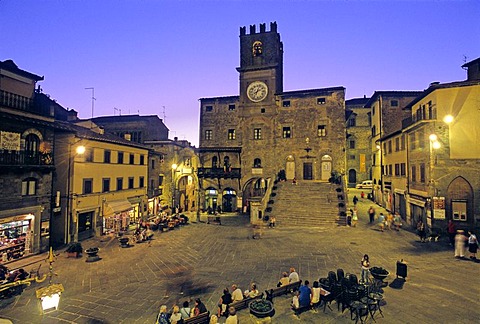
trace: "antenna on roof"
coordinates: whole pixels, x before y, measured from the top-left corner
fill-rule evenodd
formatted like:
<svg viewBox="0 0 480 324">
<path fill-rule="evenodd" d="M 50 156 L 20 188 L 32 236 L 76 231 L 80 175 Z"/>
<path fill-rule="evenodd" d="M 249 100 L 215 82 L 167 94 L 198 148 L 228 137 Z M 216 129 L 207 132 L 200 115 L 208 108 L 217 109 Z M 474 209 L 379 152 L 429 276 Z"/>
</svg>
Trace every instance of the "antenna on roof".
<svg viewBox="0 0 480 324">
<path fill-rule="evenodd" d="M 165 113 L 165 106 L 161 106 L 163 107 L 163 122 L 165 123 L 166 116 Z"/>
<path fill-rule="evenodd" d="M 463 58 L 463 62 L 464 64 L 467 63 L 467 57 L 464 53 Z M 469 68 L 462 66 L 462 69 L 466 70 Z"/>
<path fill-rule="evenodd" d="M 91 116 L 93 119 L 94 115 L 94 103 L 96 99 L 94 93 L 94 87 L 88 87 L 84 89 L 87 90 L 91 90 L 92 92 L 92 98 L 91 96 L 92 104 L 92 116 Z"/>
</svg>

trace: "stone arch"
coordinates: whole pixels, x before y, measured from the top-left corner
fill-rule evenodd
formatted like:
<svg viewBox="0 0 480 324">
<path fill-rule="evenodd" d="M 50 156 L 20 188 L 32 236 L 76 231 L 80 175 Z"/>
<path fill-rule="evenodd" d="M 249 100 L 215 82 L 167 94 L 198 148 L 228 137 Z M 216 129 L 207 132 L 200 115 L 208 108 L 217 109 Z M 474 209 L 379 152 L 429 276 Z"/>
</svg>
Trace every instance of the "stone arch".
<svg viewBox="0 0 480 324">
<path fill-rule="evenodd" d="M 447 188 L 446 209 L 447 219 L 452 219 L 460 224 L 470 227 L 474 225 L 474 195 L 472 186 L 464 177 L 458 176 L 451 181 Z"/>
<path fill-rule="evenodd" d="M 295 178 L 295 160 L 293 156 L 292 155 L 288 155 L 286 159 L 286 168 L 285 166 L 286 174 L 286 178 L 287 180 L 291 180 Z"/>
<path fill-rule="evenodd" d="M 332 158 L 330 155 L 326 154 L 321 157 L 321 180 L 324 181 L 329 181 L 327 180 L 331 177 L 332 167 Z"/>
</svg>

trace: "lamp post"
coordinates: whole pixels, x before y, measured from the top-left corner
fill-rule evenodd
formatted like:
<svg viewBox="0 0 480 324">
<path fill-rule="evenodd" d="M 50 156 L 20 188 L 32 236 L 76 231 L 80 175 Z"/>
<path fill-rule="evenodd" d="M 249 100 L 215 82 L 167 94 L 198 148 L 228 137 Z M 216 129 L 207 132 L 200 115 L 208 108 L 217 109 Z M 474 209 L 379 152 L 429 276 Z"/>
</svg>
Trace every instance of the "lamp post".
<svg viewBox="0 0 480 324">
<path fill-rule="evenodd" d="M 49 282 L 48 286 L 40 288 L 36 290 L 36 296 L 39 300 L 41 304 L 42 313 L 45 313 L 50 310 L 57 310 L 58 308 L 61 293 L 65 290 L 62 284 L 54 284 L 52 279 L 55 274 L 53 270 L 53 264 L 55 261 L 55 256 L 53 252 L 52 247 L 50 247 L 49 253 L 46 261 L 50 262 L 49 263 L 49 272 L 48 276 L 49 278 Z"/>
<path fill-rule="evenodd" d="M 81 139 L 74 143 L 68 145 L 68 154 L 67 189 L 67 207 L 66 211 L 65 234 L 65 243 L 69 243 L 71 240 L 71 227 L 73 215 L 73 192 L 72 185 L 73 187 L 72 175 L 73 177 L 72 170 L 73 166 L 76 155 L 84 155 L 86 148 L 82 145 L 77 146 L 75 150 L 75 154 L 72 154 L 72 146 L 76 145 Z"/>
<path fill-rule="evenodd" d="M 176 163 L 173 163 L 171 167 L 172 169 L 172 214 L 176 211 L 175 202 L 176 189 L 176 185 L 175 180 L 177 167 L 178 167 Z"/>
</svg>

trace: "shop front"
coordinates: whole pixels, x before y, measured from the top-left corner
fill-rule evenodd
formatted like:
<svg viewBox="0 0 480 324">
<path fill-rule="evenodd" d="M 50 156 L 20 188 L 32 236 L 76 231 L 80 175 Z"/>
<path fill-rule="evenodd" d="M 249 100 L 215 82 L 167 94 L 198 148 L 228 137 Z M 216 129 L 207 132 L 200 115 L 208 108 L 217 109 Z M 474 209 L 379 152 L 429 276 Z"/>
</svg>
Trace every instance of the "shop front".
<svg viewBox="0 0 480 324">
<path fill-rule="evenodd" d="M 134 217 L 134 208 L 131 203 L 127 200 L 118 200 L 110 201 L 106 200 L 103 213 L 103 234 L 114 233 L 121 231 L 127 230 L 130 223 Z"/>
<path fill-rule="evenodd" d="M 0 261 L 5 262 L 22 258 L 34 252 L 34 239 L 35 217 L 33 214 L 26 214 L 12 217 L 2 218 L 0 220 Z"/>
</svg>

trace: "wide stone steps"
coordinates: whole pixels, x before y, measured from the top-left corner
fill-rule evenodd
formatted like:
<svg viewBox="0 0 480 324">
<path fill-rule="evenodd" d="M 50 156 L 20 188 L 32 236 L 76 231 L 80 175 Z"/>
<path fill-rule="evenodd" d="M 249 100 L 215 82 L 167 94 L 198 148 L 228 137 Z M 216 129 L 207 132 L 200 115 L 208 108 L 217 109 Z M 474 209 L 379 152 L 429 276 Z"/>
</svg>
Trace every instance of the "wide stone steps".
<svg viewBox="0 0 480 324">
<path fill-rule="evenodd" d="M 267 210 L 266 215 L 275 215 L 278 226 L 309 226 L 316 227 L 340 225 L 345 225 L 345 216 L 339 214 L 345 208 L 339 208 L 339 202 L 343 202 L 343 194 L 336 191 L 337 186 L 328 183 L 309 181 L 300 181 L 296 186 L 288 182 L 283 182 L 276 184 L 276 189 L 271 192 L 275 194 L 271 196 L 268 206 L 272 211 Z"/>
</svg>

